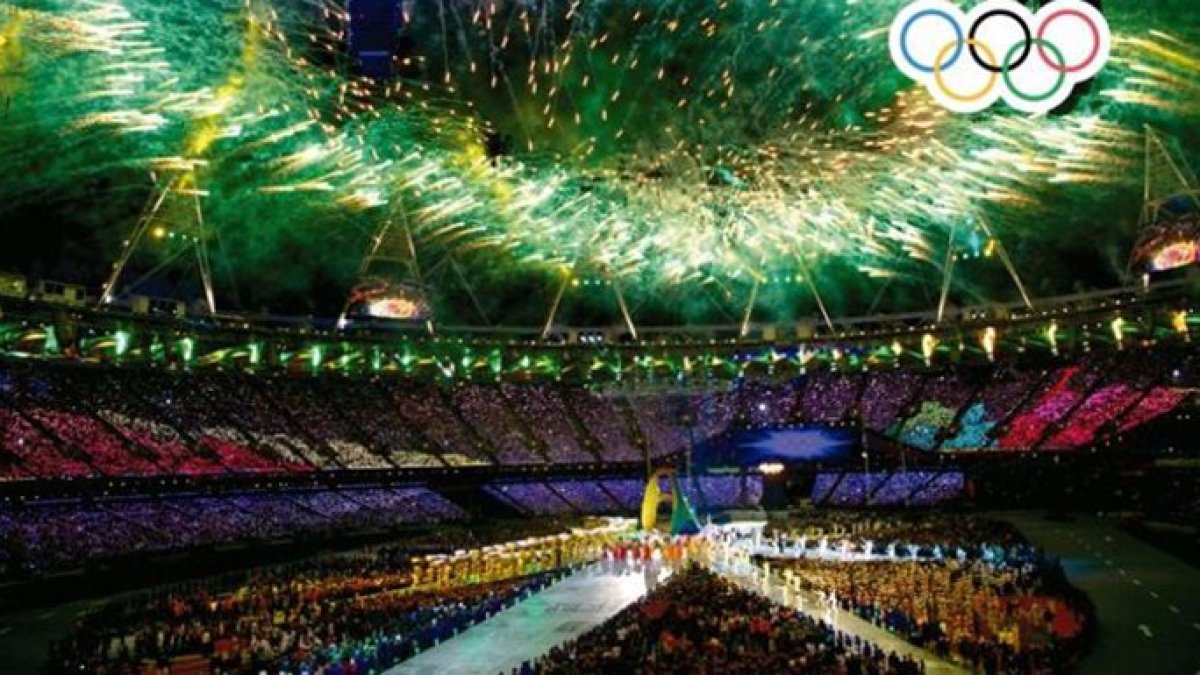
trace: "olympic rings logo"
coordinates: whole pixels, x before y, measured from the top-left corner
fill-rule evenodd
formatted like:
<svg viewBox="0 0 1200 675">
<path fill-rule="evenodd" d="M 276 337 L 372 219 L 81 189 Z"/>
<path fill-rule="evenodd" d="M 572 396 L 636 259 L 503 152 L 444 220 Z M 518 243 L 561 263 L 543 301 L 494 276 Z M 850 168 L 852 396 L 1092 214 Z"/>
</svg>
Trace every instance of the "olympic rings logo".
<svg viewBox="0 0 1200 675">
<path fill-rule="evenodd" d="M 1033 114 L 1044 114 L 1063 104 L 1077 85 L 1096 76 L 1106 65 L 1112 49 L 1112 35 L 1108 22 L 1100 11 L 1083 0 L 1053 0 L 1035 14 L 1016 0 L 987 0 L 966 13 L 949 0 L 917 0 L 902 10 L 891 26 L 889 41 L 893 61 L 905 75 L 926 87 L 937 102 L 956 113 L 975 113 L 989 108 L 1001 99 L 1014 109 Z"/>
</svg>

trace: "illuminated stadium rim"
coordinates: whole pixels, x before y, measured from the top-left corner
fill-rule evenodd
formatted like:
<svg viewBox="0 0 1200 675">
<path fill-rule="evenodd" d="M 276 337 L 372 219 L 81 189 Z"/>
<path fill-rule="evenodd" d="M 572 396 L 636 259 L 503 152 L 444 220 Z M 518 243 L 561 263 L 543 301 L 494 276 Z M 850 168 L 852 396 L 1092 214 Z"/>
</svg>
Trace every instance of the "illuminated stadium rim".
<svg viewBox="0 0 1200 675">
<path fill-rule="evenodd" d="M 814 337 L 797 340 L 781 336 L 780 340 L 800 343 L 838 340 L 869 339 L 897 333 L 897 326 L 903 324 L 907 330 L 918 328 L 931 331 L 951 331 L 964 325 L 986 323 L 999 327 L 1049 319 L 1073 312 L 1082 313 L 1136 307 L 1144 301 L 1161 301 L 1185 291 L 1189 286 L 1186 280 L 1171 280 L 1138 285 L 1035 299 L 1033 310 L 1020 301 L 998 302 L 958 307 L 955 312 L 960 321 L 947 320 L 938 325 L 936 311 L 928 311 L 833 318 L 837 332 L 832 332 L 818 320 L 804 325 L 812 327 Z M 711 324 L 656 326 L 638 324 L 638 335 L 647 337 L 632 344 L 653 344 L 657 336 L 736 332 L 743 327 L 739 324 Z M 452 325 L 441 325 L 438 331 L 450 334 L 493 335 L 500 337 L 541 333 L 542 327 L 511 327 Z M 567 332 L 596 333 L 612 330 L 619 333 L 625 331 L 625 326 L 615 323 L 601 326 L 555 326 L 553 333 L 562 334 Z M 749 334 L 758 335 L 771 328 L 783 329 L 803 325 L 797 322 L 763 322 L 749 324 Z M 762 340 L 746 339 L 732 342 L 756 343 Z M 882 324 L 889 327 L 872 330 Z"/>
<path fill-rule="evenodd" d="M 1091 292 L 1036 299 L 1034 310 L 1020 302 L 983 304 L 957 308 L 952 319 L 938 323 L 934 311 L 839 318 L 834 320 L 836 333 L 816 321 L 805 323 L 750 323 L 744 337 L 737 337 L 744 327 L 736 324 L 659 326 L 637 325 L 639 339 L 624 342 L 606 341 L 609 337 L 620 339 L 627 329 L 618 323 L 584 326 L 556 325 L 550 333 L 555 339 L 542 340 L 543 326 L 517 326 L 437 325 L 437 336 L 429 337 L 423 323 L 379 322 L 351 323 L 347 329 L 336 330 L 336 320 L 293 316 L 196 315 L 183 319 L 88 307 L 70 308 L 81 316 L 195 329 L 198 333 L 222 331 L 288 338 L 344 338 L 367 341 L 401 338 L 415 342 L 452 342 L 458 340 L 503 346 L 526 346 L 580 348 L 630 348 L 661 345 L 676 347 L 715 345 L 755 345 L 767 343 L 805 344 L 868 341 L 894 336 L 911 336 L 926 332 L 942 335 L 989 326 L 998 329 L 1054 320 L 1080 319 L 1087 315 L 1116 310 L 1130 310 L 1174 301 L 1186 296 L 1190 288 L 1188 280 L 1179 279 Z M 572 333 L 606 338 L 595 342 L 564 343 L 562 338 Z M 59 314 L 64 307 L 50 303 L 18 301 Z M 809 336 L 798 338 L 794 330 L 802 327 L 810 331 Z M 773 330 L 778 337 L 772 340 L 762 337 Z M 19 312 L 4 312 L 11 317 L 19 316 Z M 0 297 L 0 308 L 7 299 Z"/>
</svg>

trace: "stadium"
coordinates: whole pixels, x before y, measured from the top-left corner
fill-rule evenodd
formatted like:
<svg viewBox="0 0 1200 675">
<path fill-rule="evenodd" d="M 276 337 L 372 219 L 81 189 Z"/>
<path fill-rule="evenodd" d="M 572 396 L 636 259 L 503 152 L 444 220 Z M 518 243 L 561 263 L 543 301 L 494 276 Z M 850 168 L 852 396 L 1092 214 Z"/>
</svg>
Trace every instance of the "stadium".
<svg viewBox="0 0 1200 675">
<path fill-rule="evenodd" d="M 293 675 L 716 673 L 909 674 L 1200 673 L 1200 329 L 1200 18 L 1190 0 L 99 0 L 0 0 L 0 657 L 0 674 Z"/>
</svg>

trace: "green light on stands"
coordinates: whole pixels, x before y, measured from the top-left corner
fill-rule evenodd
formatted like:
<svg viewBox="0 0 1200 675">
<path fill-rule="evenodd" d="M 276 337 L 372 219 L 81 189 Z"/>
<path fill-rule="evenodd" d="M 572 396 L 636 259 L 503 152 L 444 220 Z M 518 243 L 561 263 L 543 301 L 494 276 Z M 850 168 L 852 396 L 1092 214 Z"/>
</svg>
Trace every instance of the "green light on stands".
<svg viewBox="0 0 1200 675">
<path fill-rule="evenodd" d="M 311 366 L 314 370 L 320 367 L 323 357 L 322 348 L 318 345 L 314 345 L 310 351 L 310 362 Z"/>
<path fill-rule="evenodd" d="M 180 342 L 180 354 L 185 364 L 188 364 L 192 362 L 194 356 L 195 342 L 193 338 L 188 337 L 182 339 Z"/>
<path fill-rule="evenodd" d="M 252 366 L 257 366 L 261 363 L 262 351 L 262 345 L 259 343 L 251 343 L 249 346 L 249 361 Z"/>
</svg>

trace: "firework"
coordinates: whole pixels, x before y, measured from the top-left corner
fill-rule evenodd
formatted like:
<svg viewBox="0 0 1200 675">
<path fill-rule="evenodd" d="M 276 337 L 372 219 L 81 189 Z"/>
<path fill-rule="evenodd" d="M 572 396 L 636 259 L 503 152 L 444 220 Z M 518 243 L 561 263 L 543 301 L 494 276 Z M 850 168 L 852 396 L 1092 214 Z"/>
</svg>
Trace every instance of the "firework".
<svg viewBox="0 0 1200 675">
<path fill-rule="evenodd" d="M 968 117 L 947 114 L 896 72 L 887 55 L 886 29 L 901 2 L 646 0 L 423 0 L 405 5 L 406 38 L 392 82 L 358 79 L 344 52 L 347 14 L 337 0 L 224 0 L 202 3 L 164 3 L 147 0 L 28 0 L 0 6 L 0 92 L 5 118 L 0 148 L 14 169 L 0 185 L 0 198 L 12 206 L 44 199 L 94 204 L 96 181 L 127 197 L 99 210 L 114 246 L 136 217 L 126 207 L 183 178 L 241 286 L 299 249 L 307 255 L 275 284 L 300 289 L 314 270 L 326 268 L 345 279 L 380 221 L 404 217 L 431 267 L 444 255 L 486 261 L 516 273 L 555 278 L 564 270 L 588 270 L 651 297 L 689 283 L 729 291 L 752 284 L 791 284 L 796 290 L 762 297 L 781 306 L 823 288 L 839 311 L 862 311 L 884 284 L 897 291 L 938 286 L 946 258 L 1002 240 L 1013 250 L 1112 224 L 1106 243 L 1130 236 L 1112 218 L 1136 218 L 1142 125 L 1185 131 L 1200 118 L 1200 26 L 1187 6 L 1148 11 L 1132 1 L 1105 3 L 1116 36 L 1112 63 L 1069 114 L 1033 119 L 1006 111 Z"/>
</svg>

